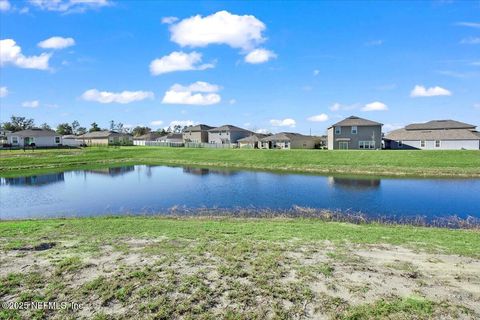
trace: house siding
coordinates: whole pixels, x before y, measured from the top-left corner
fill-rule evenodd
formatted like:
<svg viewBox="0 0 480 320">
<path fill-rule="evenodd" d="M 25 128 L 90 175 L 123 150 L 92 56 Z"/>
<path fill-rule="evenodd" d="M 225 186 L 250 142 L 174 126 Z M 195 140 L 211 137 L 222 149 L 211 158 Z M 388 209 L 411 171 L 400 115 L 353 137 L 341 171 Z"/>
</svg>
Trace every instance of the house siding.
<svg viewBox="0 0 480 320">
<path fill-rule="evenodd" d="M 36 147 L 54 147 L 58 146 L 62 144 L 62 137 L 57 135 L 60 139 L 60 143 L 56 143 L 55 140 L 56 136 L 44 136 L 46 137 L 33 137 L 33 144 L 34 142 Z M 10 134 L 7 139 L 8 143 L 12 144 L 13 146 L 24 147 L 24 141 L 25 137 L 21 136 L 16 136 L 15 133 Z M 13 137 L 17 137 L 18 139 L 18 144 L 15 144 L 11 141 L 13 141 Z"/>
<path fill-rule="evenodd" d="M 224 131 L 220 132 L 208 132 L 208 142 L 211 143 L 221 144 L 224 143 L 237 143 L 238 140 L 242 138 L 248 137 L 251 133 L 247 131 Z"/>
<path fill-rule="evenodd" d="M 421 140 L 402 140 L 402 146 L 399 146 L 399 141 L 390 141 L 390 148 L 393 149 L 400 149 L 398 150 L 407 149 L 434 150 L 458 150 L 462 149 L 471 150 L 480 150 L 480 139 L 478 140 L 440 140 L 440 147 L 435 147 L 435 140 L 425 140 L 425 145 L 423 148 L 421 145 Z"/>
<path fill-rule="evenodd" d="M 328 128 L 328 149 L 331 150 L 335 149 L 339 149 L 339 142 L 343 141 L 348 142 L 348 149 L 352 149 L 355 150 L 360 149 L 359 144 L 360 141 L 375 141 L 375 149 L 379 149 L 383 146 L 381 144 L 382 140 L 381 125 L 377 125 L 373 126 L 357 126 L 357 134 L 352 134 L 351 129 L 353 128 L 350 126 L 341 126 L 341 132 L 338 134 L 335 133 L 335 127 Z"/>
<path fill-rule="evenodd" d="M 202 143 L 206 143 L 210 141 L 208 141 L 208 137 L 209 133 L 206 131 L 196 131 L 192 132 L 186 132 L 182 133 L 183 142 L 189 142 Z"/>
</svg>

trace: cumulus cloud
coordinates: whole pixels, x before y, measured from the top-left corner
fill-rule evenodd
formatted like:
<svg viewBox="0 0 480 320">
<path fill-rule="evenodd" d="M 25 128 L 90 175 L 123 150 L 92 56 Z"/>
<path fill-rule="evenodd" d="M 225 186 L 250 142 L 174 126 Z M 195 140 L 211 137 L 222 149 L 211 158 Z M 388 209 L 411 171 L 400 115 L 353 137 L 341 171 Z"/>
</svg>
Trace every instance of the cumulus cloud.
<svg viewBox="0 0 480 320">
<path fill-rule="evenodd" d="M 282 120 L 276 119 L 274 119 L 270 120 L 270 124 L 275 127 L 290 127 L 292 128 L 296 126 L 296 122 L 295 120 L 290 118 L 287 118 Z"/>
<path fill-rule="evenodd" d="M 388 110 L 388 109 L 387 105 L 381 102 L 375 101 L 376 102 L 369 103 L 364 106 L 361 110 L 364 111 L 384 111 Z"/>
<path fill-rule="evenodd" d="M 203 70 L 213 68 L 215 64 L 201 64 L 202 60 L 202 54 L 195 52 L 195 51 L 190 53 L 178 52 L 175 51 L 164 57 L 153 60 L 150 64 L 150 71 L 152 75 L 158 75 L 171 72 L 178 71 L 199 70 Z"/>
<path fill-rule="evenodd" d="M 273 52 L 269 50 L 261 48 L 252 51 L 248 53 L 245 57 L 245 62 L 253 64 L 258 64 L 266 62 L 277 57 L 277 55 Z"/>
<path fill-rule="evenodd" d="M 30 56 L 28 57 L 22 54 L 21 47 L 17 45 L 13 39 L 4 39 L 0 41 L 0 66 L 9 65 L 13 65 L 22 68 L 30 69 L 47 70 L 49 67 L 48 63 L 51 56 L 51 54 L 47 53 L 43 53 L 38 56 Z"/>
<path fill-rule="evenodd" d="M 9 1 L 7 0 L 0 0 L 0 11 L 8 11 L 11 7 L 11 5 Z"/>
<path fill-rule="evenodd" d="M 31 108 L 35 108 L 39 107 L 39 101 L 37 100 L 34 100 L 30 101 L 26 101 L 22 103 L 23 108 L 24 107 Z"/>
<path fill-rule="evenodd" d="M 145 91 L 123 91 L 118 93 L 105 91 L 100 91 L 96 89 L 91 89 L 86 91 L 82 94 L 82 98 L 87 101 L 93 101 L 106 104 L 107 103 L 116 103 L 125 104 L 130 103 L 135 101 L 139 101 L 147 99 L 153 99 L 154 97 L 153 92 Z"/>
<path fill-rule="evenodd" d="M 56 36 L 49 38 L 38 43 L 38 46 L 45 49 L 61 49 L 69 47 L 75 45 L 75 40 L 72 38 L 65 38 L 57 36 Z"/>
<path fill-rule="evenodd" d="M 427 88 L 425 87 L 420 85 L 416 85 L 409 95 L 412 97 L 422 97 L 443 96 L 449 96 L 453 94 L 448 90 L 444 88 L 438 86 Z"/>
<path fill-rule="evenodd" d="M 174 84 L 165 94 L 162 101 L 163 104 L 175 104 L 198 105 L 210 105 L 219 103 L 221 100 L 221 96 L 217 93 L 221 88 L 217 85 L 211 84 L 206 82 L 198 81 L 194 83 L 187 86 L 183 86 L 179 84 Z"/>
<path fill-rule="evenodd" d="M 323 113 L 316 115 L 307 118 L 308 121 L 317 122 L 323 122 L 328 120 L 329 118 L 327 114 Z"/>
<path fill-rule="evenodd" d="M 345 110 L 352 110 L 357 108 L 361 105 L 357 104 L 353 104 L 349 105 L 341 104 L 337 102 L 331 106 L 329 107 L 331 111 L 338 112 L 336 111 Z"/>
<path fill-rule="evenodd" d="M 0 98 L 6 97 L 8 94 L 9 93 L 7 87 L 3 86 L 4 87 L 0 87 Z"/>
<path fill-rule="evenodd" d="M 476 44 L 480 44 L 480 37 L 467 37 L 469 38 L 465 38 L 460 41 L 461 44 L 470 44 L 474 45 Z"/>
<path fill-rule="evenodd" d="M 109 0 L 30 0 L 29 2 L 34 6 L 42 10 L 53 11 L 68 13 L 81 13 L 86 11 L 90 9 L 97 9 L 108 6 L 112 5 L 112 2 Z"/>
<path fill-rule="evenodd" d="M 184 19 L 177 23 L 170 26 L 171 40 L 181 46 L 200 47 L 204 47 L 213 44 L 226 44 L 233 48 L 239 48 L 246 51 L 250 51 L 255 48 L 258 44 L 264 42 L 265 38 L 262 34 L 266 27 L 264 23 L 252 15 L 236 15 L 226 11 L 220 11 L 211 15 L 203 17 L 199 15 Z"/>
<path fill-rule="evenodd" d="M 160 126 L 164 123 L 163 122 L 162 120 L 153 120 L 155 121 L 151 121 L 150 124 L 152 126 Z"/>
<path fill-rule="evenodd" d="M 169 17 L 163 17 L 161 20 L 162 23 L 165 24 L 171 24 L 179 20 L 179 18 L 177 17 L 171 16 L 167 16 Z"/>
<path fill-rule="evenodd" d="M 456 24 L 456 25 L 461 26 L 463 26 L 475 28 L 480 28 L 480 23 L 474 22 L 459 22 L 457 23 Z"/>
</svg>

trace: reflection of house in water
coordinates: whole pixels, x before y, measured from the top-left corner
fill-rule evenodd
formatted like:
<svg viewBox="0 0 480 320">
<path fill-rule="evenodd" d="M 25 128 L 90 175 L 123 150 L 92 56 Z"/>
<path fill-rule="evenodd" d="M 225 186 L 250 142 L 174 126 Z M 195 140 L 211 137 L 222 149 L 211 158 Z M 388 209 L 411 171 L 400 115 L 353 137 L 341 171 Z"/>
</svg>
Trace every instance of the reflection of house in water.
<svg viewBox="0 0 480 320">
<path fill-rule="evenodd" d="M 203 175 L 214 174 L 227 176 L 231 176 L 236 174 L 239 172 L 227 170 L 210 169 L 206 168 L 183 167 L 183 172 L 185 173 L 197 175 Z"/>
<path fill-rule="evenodd" d="M 376 189 L 380 187 L 381 179 L 363 179 L 365 178 L 359 179 L 352 178 L 334 177 L 328 177 L 328 181 L 330 186 L 345 188 L 355 190 Z"/>
<path fill-rule="evenodd" d="M 92 173 L 104 175 L 115 176 L 122 175 L 135 170 L 135 166 L 123 166 L 121 167 L 117 167 L 105 168 L 99 169 L 85 170 L 85 172 L 90 173 Z"/>
<path fill-rule="evenodd" d="M 1 178 L 1 184 L 8 185 L 16 185 L 21 186 L 25 185 L 38 186 L 50 184 L 64 181 L 64 173 L 54 173 L 50 174 L 31 176 L 26 177 L 8 178 Z"/>
</svg>

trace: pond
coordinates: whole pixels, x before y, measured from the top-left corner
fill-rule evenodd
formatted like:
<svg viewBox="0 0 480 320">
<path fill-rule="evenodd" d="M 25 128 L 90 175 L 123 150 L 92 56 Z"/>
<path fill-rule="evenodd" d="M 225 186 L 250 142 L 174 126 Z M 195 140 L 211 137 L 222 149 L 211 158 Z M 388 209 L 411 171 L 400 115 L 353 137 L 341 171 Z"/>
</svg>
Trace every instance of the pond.
<svg viewBox="0 0 480 320">
<path fill-rule="evenodd" d="M 430 219 L 456 215 L 463 218 L 470 216 L 480 218 L 480 179 L 423 179 L 369 178 L 291 174 L 266 172 L 225 170 L 179 167 L 137 165 L 123 167 L 63 172 L 26 177 L 0 178 L 0 219 L 38 218 L 66 216 L 87 216 L 111 214 L 156 214 L 166 212 L 173 207 L 198 208 L 249 208 L 275 210 L 290 209 L 295 206 L 351 212 L 361 212 L 369 217 L 384 216 L 396 219 L 420 216 Z"/>
</svg>

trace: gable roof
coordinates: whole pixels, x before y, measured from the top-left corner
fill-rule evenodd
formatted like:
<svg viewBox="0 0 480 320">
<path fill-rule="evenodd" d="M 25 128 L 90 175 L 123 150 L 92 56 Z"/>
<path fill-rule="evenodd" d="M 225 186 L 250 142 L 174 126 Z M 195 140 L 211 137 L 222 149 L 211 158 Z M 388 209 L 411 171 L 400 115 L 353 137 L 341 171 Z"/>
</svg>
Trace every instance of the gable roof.
<svg viewBox="0 0 480 320">
<path fill-rule="evenodd" d="M 169 134 L 162 136 L 159 137 L 155 140 L 159 141 L 166 140 L 170 142 L 177 142 L 172 140 L 177 140 L 181 142 L 183 142 L 183 138 L 181 133 L 169 133 Z"/>
<path fill-rule="evenodd" d="M 107 138 L 113 136 L 124 136 L 129 134 L 120 133 L 113 131 L 103 130 L 101 131 L 95 131 L 86 133 L 78 137 L 85 138 L 93 139 L 98 138 Z"/>
<path fill-rule="evenodd" d="M 268 136 L 266 134 L 262 134 L 256 133 L 247 137 L 239 139 L 236 141 L 239 142 L 252 143 L 257 142 L 266 137 Z"/>
<path fill-rule="evenodd" d="M 480 140 L 480 136 L 478 132 L 472 131 L 468 129 L 460 129 L 438 130 L 407 130 L 404 128 L 392 131 L 385 136 L 385 139 L 392 140 L 433 140 Z"/>
<path fill-rule="evenodd" d="M 208 125 L 202 124 L 197 124 L 199 125 L 190 126 L 184 129 L 183 132 L 195 132 L 206 131 L 215 128 Z"/>
<path fill-rule="evenodd" d="M 476 126 L 461 122 L 454 120 L 434 120 L 424 123 L 416 123 L 408 125 L 404 128 L 407 130 L 424 130 L 459 129 L 475 129 Z"/>
<path fill-rule="evenodd" d="M 382 126 L 383 124 L 381 123 L 362 118 L 355 116 L 351 116 L 343 120 L 332 125 L 333 126 Z"/>
<path fill-rule="evenodd" d="M 214 128 L 207 130 L 210 132 L 227 131 L 245 131 L 250 132 L 249 130 L 241 128 L 231 125 L 227 125 L 229 124 Z"/>
<path fill-rule="evenodd" d="M 24 130 L 19 131 L 6 134 L 12 136 L 29 137 L 34 137 L 55 136 L 60 136 L 62 135 L 58 134 L 53 130 L 36 128 Z"/>
<path fill-rule="evenodd" d="M 160 137 L 161 135 L 160 133 L 156 132 L 149 132 L 145 134 L 140 136 L 134 137 L 134 140 L 151 141 L 156 139 Z"/>
<path fill-rule="evenodd" d="M 297 138 L 301 138 L 303 139 L 307 138 L 315 139 L 319 139 L 318 137 L 310 136 L 303 135 L 298 133 L 285 132 L 281 132 L 264 138 L 260 140 L 265 142 L 269 141 L 273 141 L 282 140 L 282 141 L 287 140 L 291 141 Z"/>
</svg>

